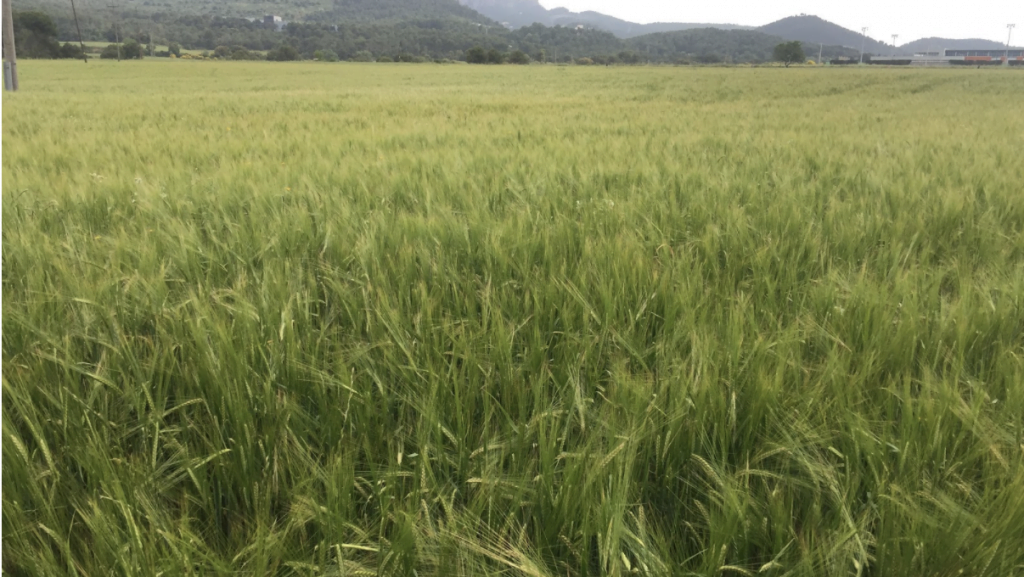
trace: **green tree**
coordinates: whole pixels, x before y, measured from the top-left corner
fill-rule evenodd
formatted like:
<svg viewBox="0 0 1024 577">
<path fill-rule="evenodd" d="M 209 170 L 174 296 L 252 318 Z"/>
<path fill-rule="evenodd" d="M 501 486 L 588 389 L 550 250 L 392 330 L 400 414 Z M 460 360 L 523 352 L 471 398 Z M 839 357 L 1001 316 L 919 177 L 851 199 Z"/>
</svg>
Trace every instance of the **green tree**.
<svg viewBox="0 0 1024 577">
<path fill-rule="evenodd" d="M 82 59 L 83 55 L 81 47 L 70 43 L 65 43 L 60 49 L 59 58 L 68 59 Z"/>
<path fill-rule="evenodd" d="M 775 46 L 773 53 L 773 59 L 784 64 L 788 68 L 792 63 L 804 62 L 806 58 L 801 42 L 797 41 L 792 41 L 779 44 Z"/>
<path fill-rule="evenodd" d="M 515 50 L 509 57 L 509 61 L 513 64 L 524 65 L 530 63 L 530 58 L 527 54 L 520 50 Z"/>
<path fill-rule="evenodd" d="M 642 61 L 642 57 L 635 52 L 626 50 L 627 51 L 621 51 L 618 55 L 618 60 L 623 63 L 632 65 L 640 63 Z"/>
<path fill-rule="evenodd" d="M 177 57 L 181 57 L 181 48 L 179 44 L 175 42 L 170 42 L 168 46 L 168 50 L 169 54 L 173 54 Z"/>
<path fill-rule="evenodd" d="M 487 53 L 481 46 L 476 46 L 466 52 L 466 61 L 471 64 L 483 64 L 487 62 Z"/>
<path fill-rule="evenodd" d="M 505 55 L 497 50 L 492 48 L 487 53 L 487 63 L 492 64 L 500 64 L 504 63 L 505 59 Z"/>
<path fill-rule="evenodd" d="M 266 59 L 269 61 L 294 61 L 299 60 L 302 58 L 294 46 L 283 44 L 267 52 Z"/>
<path fill-rule="evenodd" d="M 330 49 L 323 49 L 321 56 L 321 60 L 327 62 L 338 62 L 339 58 L 338 54 L 334 51 Z"/>
<path fill-rule="evenodd" d="M 46 13 L 35 11 L 27 12 L 13 12 L 12 17 L 17 55 L 26 58 L 60 58 L 60 46 L 57 40 L 57 28 L 52 19 Z"/>
<path fill-rule="evenodd" d="M 355 52 L 351 59 L 352 61 L 359 62 L 371 62 L 374 60 L 372 52 L 365 50 L 360 50 Z"/>
<path fill-rule="evenodd" d="M 130 38 L 122 44 L 121 50 L 123 59 L 143 59 L 144 55 L 144 49 L 142 44 L 132 38 Z"/>
</svg>

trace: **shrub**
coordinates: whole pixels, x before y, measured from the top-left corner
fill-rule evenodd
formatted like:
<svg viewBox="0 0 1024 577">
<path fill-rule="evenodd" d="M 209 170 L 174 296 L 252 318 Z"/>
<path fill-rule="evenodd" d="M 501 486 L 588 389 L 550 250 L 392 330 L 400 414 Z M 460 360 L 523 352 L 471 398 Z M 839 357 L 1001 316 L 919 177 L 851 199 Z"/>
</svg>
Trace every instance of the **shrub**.
<svg viewBox="0 0 1024 577">
<path fill-rule="evenodd" d="M 477 46 L 467 51 L 466 56 L 466 62 L 473 64 L 483 64 L 487 62 L 487 53 L 481 46 Z"/>
<path fill-rule="evenodd" d="M 134 39 L 129 39 L 122 44 L 122 58 L 127 59 L 143 59 L 144 55 L 144 48 L 139 42 Z"/>
<path fill-rule="evenodd" d="M 60 49 L 59 58 L 68 59 L 83 59 L 83 53 L 80 46 L 69 43 L 65 43 Z"/>
<path fill-rule="evenodd" d="M 295 48 L 287 44 L 283 44 L 269 51 L 266 56 L 266 60 L 271 61 L 294 61 L 301 60 L 301 56 Z"/>
<path fill-rule="evenodd" d="M 495 49 L 492 49 L 487 52 L 487 63 L 492 64 L 501 64 L 505 62 L 506 56 L 502 53 Z"/>
<path fill-rule="evenodd" d="M 513 64 L 521 65 L 530 64 L 530 57 L 521 50 L 517 50 L 511 54 L 509 58 L 509 62 Z"/>
</svg>

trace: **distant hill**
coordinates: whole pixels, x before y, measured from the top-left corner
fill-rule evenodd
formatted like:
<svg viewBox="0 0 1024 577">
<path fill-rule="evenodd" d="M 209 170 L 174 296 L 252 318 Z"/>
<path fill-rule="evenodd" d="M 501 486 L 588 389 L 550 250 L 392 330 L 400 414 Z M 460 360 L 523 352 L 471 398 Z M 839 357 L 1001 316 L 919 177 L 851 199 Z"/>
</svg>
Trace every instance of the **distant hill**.
<svg viewBox="0 0 1024 577">
<path fill-rule="evenodd" d="M 497 24 L 493 20 L 482 15 L 477 11 L 463 5 L 457 0 L 333 0 L 332 7 L 325 11 L 328 18 L 321 19 L 349 22 L 395 22 L 437 19 L 455 19 L 486 24 Z"/>
<path fill-rule="evenodd" d="M 537 0 L 459 0 L 460 4 L 468 7 L 498 22 L 506 23 L 515 29 L 537 23 L 548 26 L 552 25 L 550 13 Z"/>
<path fill-rule="evenodd" d="M 969 49 L 996 50 L 1005 48 L 1005 44 L 989 40 L 981 39 L 951 39 L 931 37 L 918 40 L 902 45 L 899 50 L 907 53 L 930 52 L 941 51 L 945 49 Z"/>
<path fill-rule="evenodd" d="M 150 17 L 154 15 L 199 15 L 229 18 L 261 18 L 265 15 L 277 15 L 288 21 L 319 21 L 371 23 L 388 23 L 429 20 L 457 20 L 494 25 L 494 21 L 454 0 L 164 0 L 119 0 L 116 11 L 107 7 L 108 2 L 87 2 L 78 6 L 79 18 L 96 18 L 112 21 L 115 15 L 120 18 Z M 55 16 L 71 12 L 68 0 L 11 0 L 15 10 L 43 10 Z"/>
<path fill-rule="evenodd" d="M 800 15 L 788 18 L 757 28 L 758 31 L 792 40 L 797 40 L 810 44 L 823 43 L 827 46 L 832 45 L 846 46 L 859 52 L 863 37 L 859 32 L 847 29 L 815 16 Z M 962 49 L 973 48 L 987 50 L 994 50 L 1004 48 L 1004 44 L 990 40 L 978 39 L 951 39 L 931 37 L 910 42 L 894 48 L 890 45 L 868 38 L 865 44 L 865 52 L 869 54 L 882 55 L 898 54 L 907 55 L 922 52 L 932 52 L 947 49 Z"/>
<path fill-rule="evenodd" d="M 801 15 L 786 18 L 757 28 L 758 31 L 790 40 L 798 40 L 802 42 L 813 44 L 821 43 L 826 45 L 845 46 L 859 51 L 863 41 L 865 52 L 870 54 L 885 55 L 893 53 L 893 47 L 869 38 L 865 41 L 861 33 L 847 29 L 815 16 Z"/>
<path fill-rule="evenodd" d="M 561 26 L 574 27 L 578 25 L 610 32 L 621 38 L 630 38 L 652 33 L 665 32 L 713 27 L 724 30 L 741 29 L 749 29 L 750 27 L 728 24 L 686 23 L 662 23 L 640 24 L 627 21 L 600 13 L 591 11 L 576 13 L 563 8 L 546 9 L 536 0 L 458 0 L 463 4 L 496 21 L 508 24 L 512 28 L 520 28 L 537 23 L 549 26 Z"/>
<path fill-rule="evenodd" d="M 688 60 L 699 62 L 716 62 L 730 60 L 736 62 L 763 62 L 771 60 L 774 47 L 785 40 L 781 38 L 753 30 L 722 30 L 714 28 L 705 28 L 644 35 L 627 41 L 630 48 L 640 54 L 649 56 L 653 60 L 659 61 Z M 857 52 L 838 46 L 825 46 L 822 56 L 826 59 L 842 56 L 851 56 Z M 805 44 L 804 48 L 808 58 L 817 59 L 819 50 L 818 45 Z"/>
</svg>

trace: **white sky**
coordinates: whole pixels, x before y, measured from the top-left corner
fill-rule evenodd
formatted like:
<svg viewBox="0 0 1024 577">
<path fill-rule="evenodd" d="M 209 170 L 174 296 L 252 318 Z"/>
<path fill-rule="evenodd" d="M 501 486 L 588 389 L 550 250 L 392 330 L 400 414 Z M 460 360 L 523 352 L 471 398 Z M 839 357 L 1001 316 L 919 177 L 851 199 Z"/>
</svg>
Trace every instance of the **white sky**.
<svg viewBox="0 0 1024 577">
<path fill-rule="evenodd" d="M 1016 23 L 1012 45 L 1024 46 L 1024 0 L 991 0 L 965 3 L 941 1 L 903 0 L 858 0 L 850 2 L 827 2 L 803 0 L 728 0 L 693 2 L 674 0 L 539 0 L 545 8 L 564 7 L 576 12 L 592 10 L 630 21 L 642 23 L 659 22 L 724 23 L 757 26 L 802 13 L 815 15 L 851 30 L 869 27 L 868 37 L 891 44 L 891 34 L 900 34 L 897 43 L 901 44 L 925 37 L 966 38 L 981 38 L 1004 42 L 1007 38 L 1007 23 Z"/>
</svg>

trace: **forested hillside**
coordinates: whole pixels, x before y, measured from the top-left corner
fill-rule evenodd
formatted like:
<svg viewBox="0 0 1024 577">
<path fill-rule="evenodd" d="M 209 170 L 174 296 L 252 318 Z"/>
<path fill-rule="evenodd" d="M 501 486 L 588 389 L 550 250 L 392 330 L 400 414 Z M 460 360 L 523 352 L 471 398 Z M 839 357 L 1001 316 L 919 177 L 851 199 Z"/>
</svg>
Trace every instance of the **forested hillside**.
<svg viewBox="0 0 1024 577">
<path fill-rule="evenodd" d="M 904 53 L 911 54 L 922 52 L 926 52 L 941 51 L 945 49 L 967 49 L 996 50 L 1005 48 L 1005 43 L 982 39 L 965 39 L 961 40 L 931 37 L 917 40 L 900 46 L 900 51 Z"/>
<path fill-rule="evenodd" d="M 401 21 L 448 18 L 487 23 L 494 23 L 476 11 L 461 5 L 457 0 L 257 0 L 250 1 L 225 0 L 123 0 L 114 2 L 98 2 L 78 3 L 79 18 L 112 19 L 116 17 L 141 17 L 157 14 L 200 15 L 230 17 L 257 18 L 270 14 L 279 16 L 286 20 L 327 19 L 360 22 Z M 53 15 L 72 12 L 68 0 L 11 0 L 15 10 L 42 10 Z"/>
<path fill-rule="evenodd" d="M 712 63 L 725 61 L 742 62 L 757 62 L 769 60 L 775 46 L 784 40 L 780 37 L 768 35 L 760 32 L 744 30 L 721 30 L 712 28 L 663 33 L 650 34 L 629 40 L 630 48 L 656 61 L 670 61 L 681 58 L 692 58 L 699 62 Z M 824 58 L 833 58 L 839 56 L 850 56 L 853 51 L 837 46 L 828 46 L 823 52 Z M 808 56 L 817 57 L 819 46 L 807 44 L 803 47 Z"/>
<path fill-rule="evenodd" d="M 208 0 L 175 0 L 163 2 L 132 0 L 119 7 L 98 9 L 90 3 L 78 11 L 83 40 L 105 42 L 131 38 L 144 47 L 177 44 L 186 50 L 217 52 L 219 57 L 257 58 L 258 52 L 287 47 L 288 57 L 314 58 L 319 51 L 341 59 L 378 60 L 465 59 L 468 51 L 476 47 L 506 55 L 521 51 L 528 59 L 561 62 L 589 59 L 597 64 L 654 62 L 671 63 L 767 62 L 774 47 L 784 39 L 756 31 L 704 28 L 655 33 L 624 39 L 610 32 L 588 27 L 535 24 L 510 30 L 455 0 L 299 0 L 283 4 L 230 2 L 219 3 Z M 43 9 L 56 23 L 58 41 L 78 40 L 70 6 L 41 0 Z M 264 14 L 274 14 L 285 20 L 278 25 L 263 23 Z M 837 48 L 826 50 L 825 57 L 844 55 L 847 51 Z M 817 55 L 817 46 L 806 46 L 809 55 Z M 17 0 L 15 5 L 24 8 L 24 1 Z"/>
</svg>

